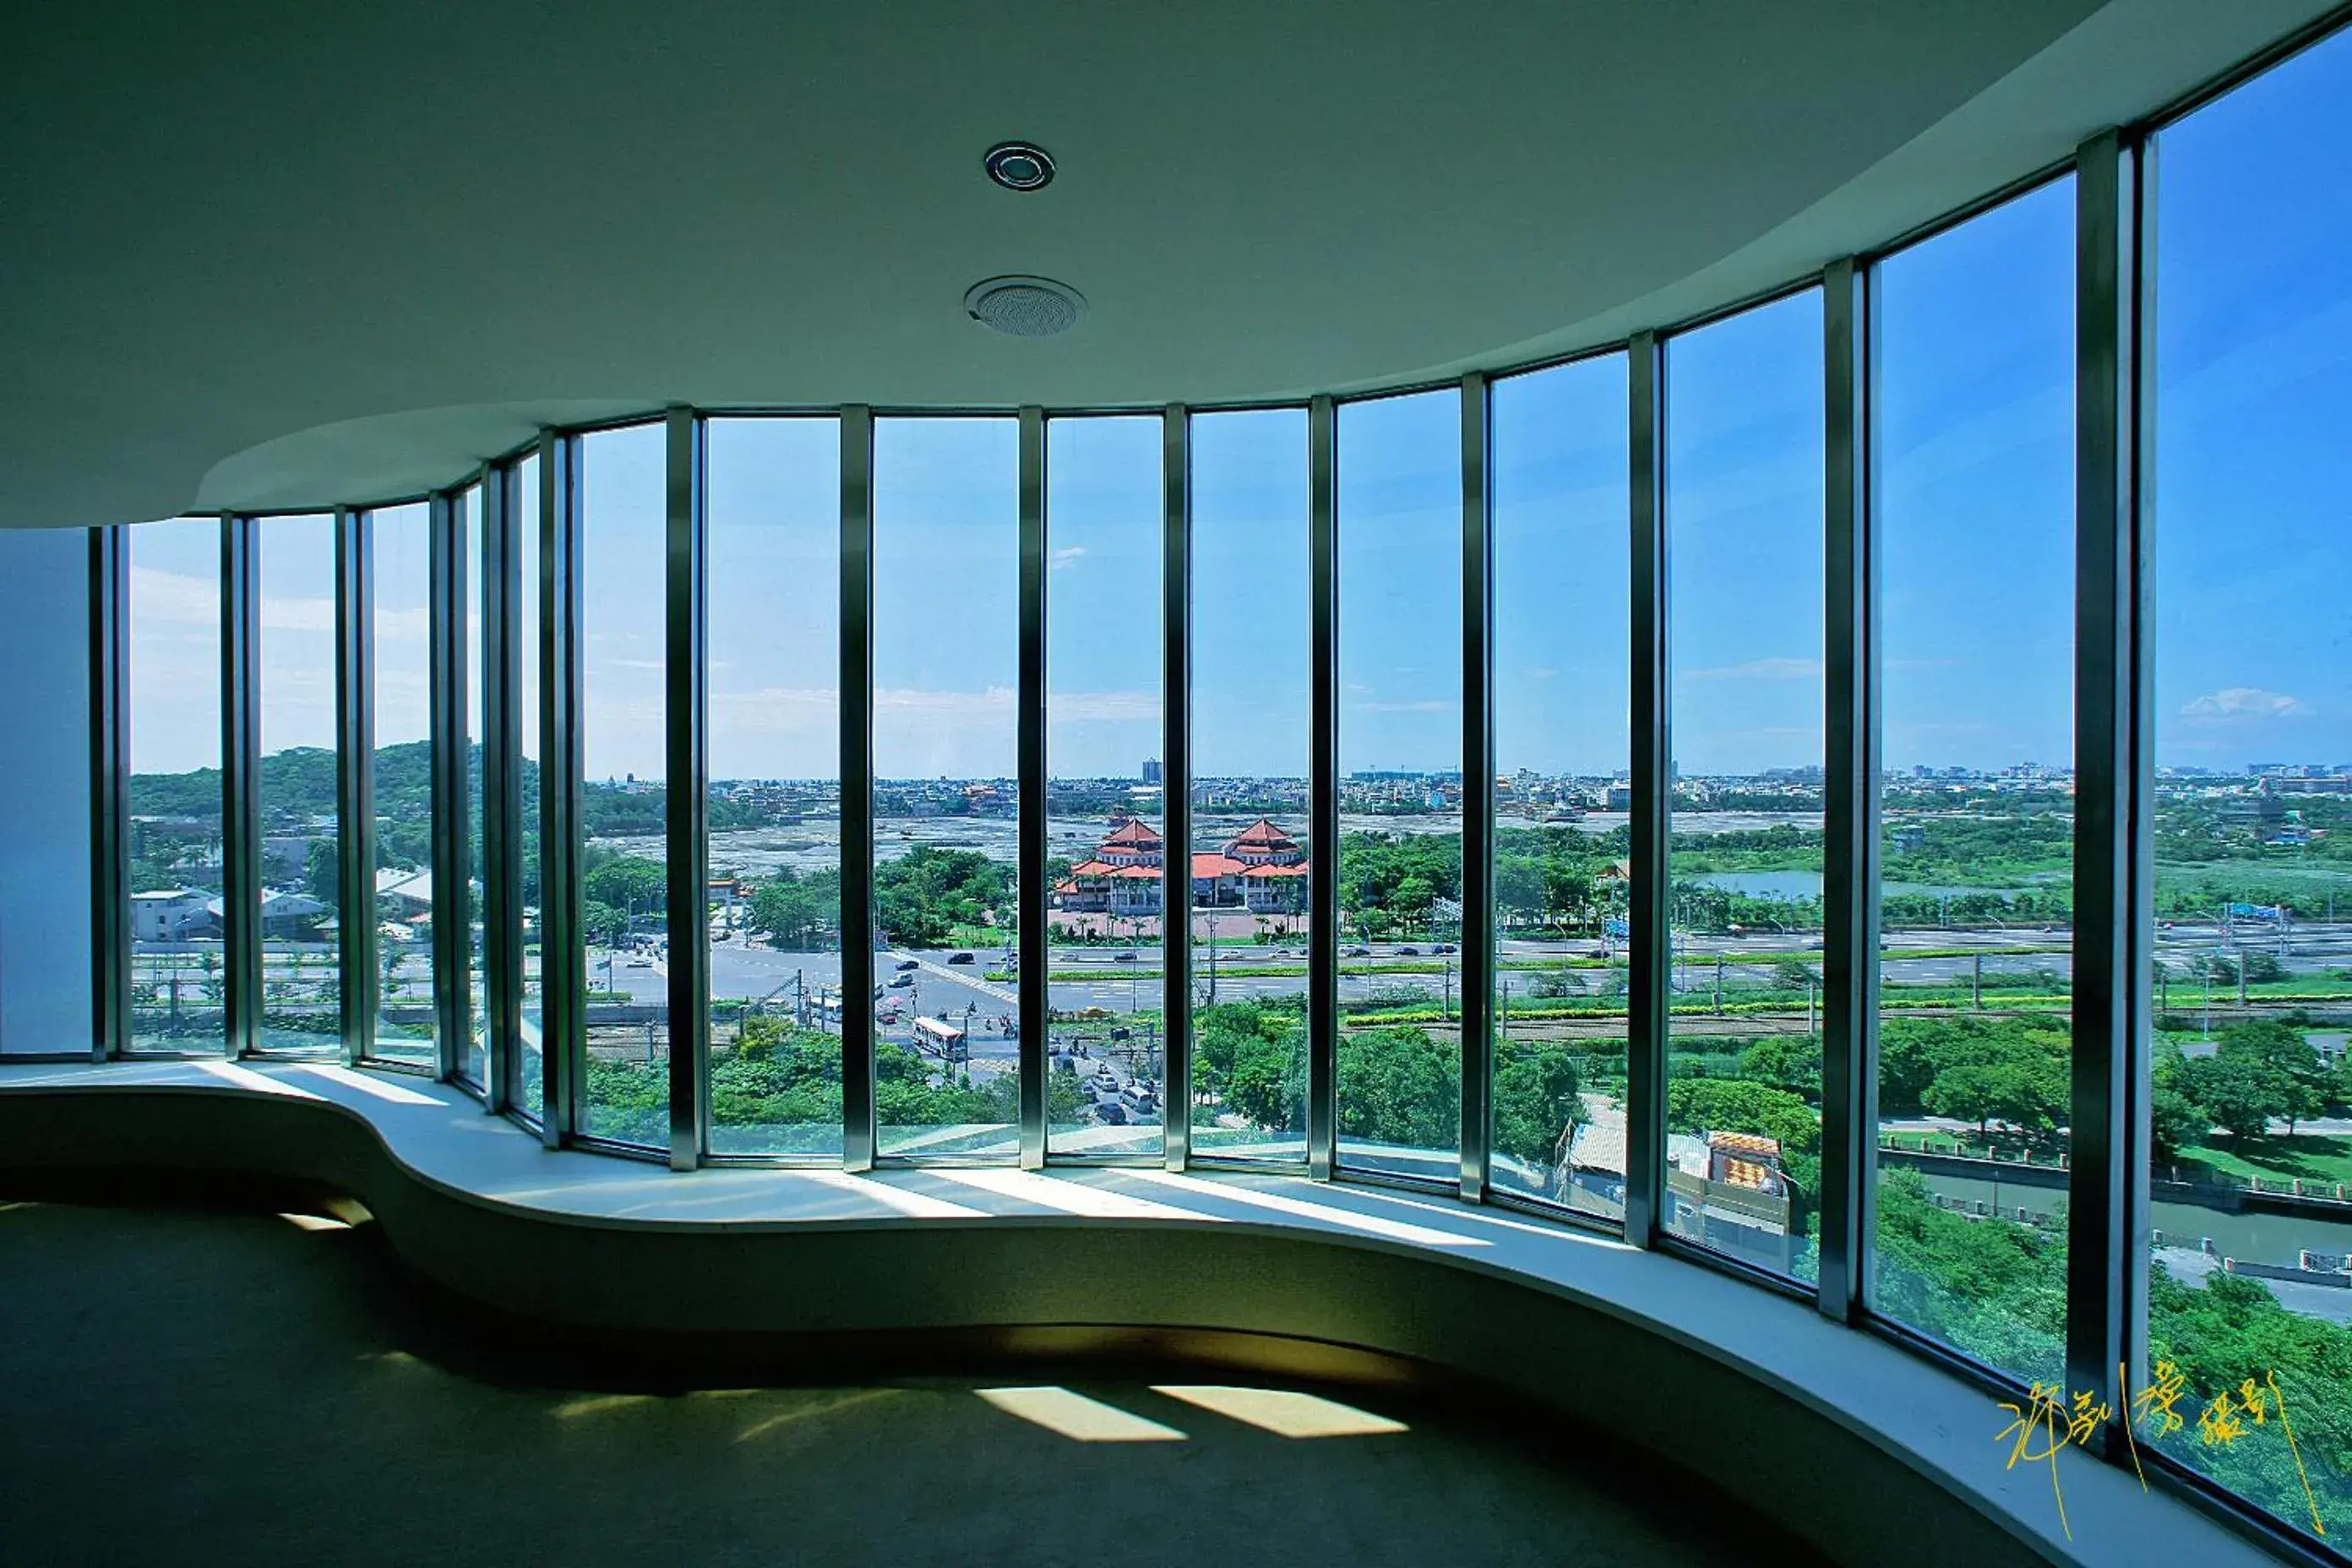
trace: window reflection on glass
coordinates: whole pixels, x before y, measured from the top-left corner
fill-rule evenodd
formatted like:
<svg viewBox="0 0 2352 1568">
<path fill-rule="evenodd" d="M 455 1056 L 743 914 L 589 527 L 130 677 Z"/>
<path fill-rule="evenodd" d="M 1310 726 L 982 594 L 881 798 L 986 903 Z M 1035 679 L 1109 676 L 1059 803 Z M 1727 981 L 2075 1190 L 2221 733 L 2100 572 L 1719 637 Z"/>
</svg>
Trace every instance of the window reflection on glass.
<svg viewBox="0 0 2352 1568">
<path fill-rule="evenodd" d="M 131 951 L 129 1045 L 132 1050 L 219 1052 L 226 1041 L 221 671 L 221 523 L 205 518 L 141 524 L 124 531 L 129 577 L 128 686 L 130 936 Z"/>
<path fill-rule="evenodd" d="M 1076 1155 L 1159 1153 L 1162 1145 L 1164 1071 L 1162 920 L 1183 917 L 1163 908 L 1164 809 L 1159 759 L 1161 740 L 1163 498 L 1160 479 L 1161 420 L 1143 416 L 1055 419 L 1047 425 L 1046 763 L 1048 784 L 1048 935 L 1052 970 L 1047 1093 L 1048 1152 Z M 969 998 L 938 1020 L 954 1032 L 975 1021 L 982 998 Z M 1196 853 L 1192 886 L 1207 866 Z"/>
<path fill-rule="evenodd" d="M 320 1055 L 341 1052 L 338 929 L 346 913 L 341 900 L 336 760 L 335 523 L 331 515 L 268 518 L 259 521 L 257 721 L 261 763 L 256 795 L 260 830 L 260 925 L 263 992 L 257 1045 L 265 1051 Z"/>
<path fill-rule="evenodd" d="M 581 437 L 582 489 L 582 893 L 586 1074 L 582 1099 L 582 1131 L 593 1137 L 667 1147 L 668 1076 L 665 689 L 667 542 L 666 428 L 651 424 Z"/>
<path fill-rule="evenodd" d="M 1018 423 L 1011 418 L 882 417 L 875 422 L 873 580 L 876 1083 L 878 1152 L 893 1155 L 1013 1157 L 1018 1152 L 1018 1037 L 1016 895 L 1019 479 Z"/>
<path fill-rule="evenodd" d="M 1807 290 L 1670 340 L 1666 349 L 1666 503 L 1671 702 L 1669 1037 L 1665 1224 L 1676 1234 L 1766 1269 L 1810 1279 L 1818 1272 L 1815 1219 L 1820 1186 L 1819 1020 L 1822 936 L 1823 328 L 1819 290 Z"/>
<path fill-rule="evenodd" d="M 1341 949 L 1337 1095 L 1340 1162 L 1360 1168 L 1450 1180 L 1458 1174 L 1461 1058 L 1454 963 L 1461 922 L 1461 497 L 1459 390 L 1448 390 L 1345 405 L 1337 412 Z"/>
<path fill-rule="evenodd" d="M 371 522 L 374 591 L 374 796 L 376 850 L 373 963 L 379 994 L 373 1055 L 387 1059 L 430 1066 L 436 1059 L 433 920 L 444 909 L 461 919 L 467 905 L 461 895 L 439 900 L 431 871 L 434 832 L 431 789 L 430 673 L 430 539 L 428 509 L 420 504 L 377 510 Z"/>
<path fill-rule="evenodd" d="M 2344 1285 L 2352 1237 L 2341 1197 L 2352 1194 L 2352 1070 L 2347 1054 L 2345 923 L 2352 919 L 2352 541 L 2344 498 L 2352 488 L 2352 274 L 2344 262 L 2352 227 L 2352 37 L 2340 33 L 2163 131 L 2154 161 L 2156 516 L 2154 572 L 2156 929 L 2147 1328 L 2150 1373 L 2171 1363 L 2189 1419 L 2159 1447 L 2305 1531 L 2315 1506 L 2337 1541 L 2352 1524 L 2352 1314 Z M 2248 1380 L 2266 1401 L 2274 1377 L 2314 1493 L 2307 1500 L 2276 1419 L 2258 1426 L 2242 1416 Z M 2222 1443 L 2200 1420 L 2223 1400 L 2243 1433 Z"/>
<path fill-rule="evenodd" d="M 2069 953 L 2073 828 L 2074 184 L 2056 182 L 1888 258 L 1876 268 L 1875 494 L 1881 552 L 1882 765 L 1880 1069 L 1875 1246 L 1869 1260 L 1874 1309 L 2026 1380 L 2059 1380 L 2064 1361 L 2063 1224 L 2071 1082 Z M 1817 1093 L 1817 1058 L 1807 1057 L 1805 1090 Z"/>
<path fill-rule="evenodd" d="M 1205 888 L 1196 870 L 1194 889 L 1192 1147 L 1195 1156 L 1304 1161 L 1306 1151 L 1307 951 L 1312 867 L 1307 858 L 1310 690 L 1307 422 L 1303 408 L 1198 415 L 1190 421 L 1191 488 L 1192 828 L 1195 863 L 1214 872 Z"/>
<path fill-rule="evenodd" d="M 736 418 L 708 421 L 708 738 L 709 786 L 710 1146 L 713 1152 L 837 1156 L 841 1146 L 842 1101 L 839 730 L 838 726 L 839 425 L 835 419 Z"/>
<path fill-rule="evenodd" d="M 1496 758 L 1495 869 L 1496 977 L 1491 1179 L 1496 1190 L 1541 1198 L 1602 1218 L 1622 1220 L 1627 1067 L 1626 885 L 1630 678 L 1627 374 L 1623 355 L 1612 354 L 1497 381 L 1492 387 L 1495 740 Z"/>
<path fill-rule="evenodd" d="M 544 718 L 541 661 L 541 641 L 543 610 L 541 590 L 541 463 L 536 452 L 517 461 L 518 494 L 514 534 L 518 546 L 518 656 L 516 659 L 520 837 L 522 972 L 520 981 L 520 1033 L 510 1067 L 509 1100 L 513 1107 L 535 1121 L 543 1110 L 543 1076 L 542 817 L 540 764 Z"/>
</svg>

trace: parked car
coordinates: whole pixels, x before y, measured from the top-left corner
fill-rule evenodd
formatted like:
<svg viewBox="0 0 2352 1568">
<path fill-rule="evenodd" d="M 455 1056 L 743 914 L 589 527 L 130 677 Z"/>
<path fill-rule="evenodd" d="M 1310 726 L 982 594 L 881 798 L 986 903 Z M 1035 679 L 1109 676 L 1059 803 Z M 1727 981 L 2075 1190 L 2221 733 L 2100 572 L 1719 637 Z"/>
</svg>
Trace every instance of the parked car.
<svg viewBox="0 0 2352 1568">
<path fill-rule="evenodd" d="M 958 952 L 951 954 L 947 961 L 950 965 L 967 965 L 975 963 L 974 954 L 970 952 Z"/>
<path fill-rule="evenodd" d="M 901 960 L 894 966 L 896 970 L 902 973 L 914 971 L 919 968 L 919 962 L 912 959 Z"/>
<path fill-rule="evenodd" d="M 911 987 L 915 982 L 911 975 L 902 973 L 894 976 L 888 983 L 890 988 L 903 988 Z"/>
</svg>

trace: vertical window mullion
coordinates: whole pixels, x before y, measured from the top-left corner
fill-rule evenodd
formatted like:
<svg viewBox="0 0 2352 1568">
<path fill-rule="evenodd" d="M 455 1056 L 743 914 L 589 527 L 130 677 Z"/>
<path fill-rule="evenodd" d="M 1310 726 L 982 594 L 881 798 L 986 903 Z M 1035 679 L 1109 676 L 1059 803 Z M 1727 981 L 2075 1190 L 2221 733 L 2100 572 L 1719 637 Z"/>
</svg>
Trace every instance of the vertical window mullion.
<svg viewBox="0 0 2352 1568">
<path fill-rule="evenodd" d="M 872 1169 L 877 1143 L 874 976 L 873 603 L 872 594 L 874 428 L 871 409 L 855 405 L 840 409 L 839 659 L 838 677 L 839 745 L 841 1019 L 844 1055 L 843 1163 L 847 1171 Z"/>
<path fill-rule="evenodd" d="M 1464 375 L 1460 390 L 1462 518 L 1462 740 L 1461 1029 L 1460 1194 L 1465 1201 L 1485 1201 L 1490 1176 L 1494 1002 L 1496 970 L 1493 887 L 1496 783 L 1493 689 L 1493 521 L 1491 504 L 1491 426 L 1488 383 L 1483 374 Z"/>
<path fill-rule="evenodd" d="M 1181 1172 L 1189 1163 L 1192 1100 L 1191 1071 L 1192 1016 L 1191 910 L 1192 906 L 1191 703 L 1191 490 L 1189 413 L 1182 405 L 1171 405 L 1163 412 L 1162 726 L 1163 882 L 1161 902 L 1163 1041 L 1163 1153 L 1165 1169 Z"/>
<path fill-rule="evenodd" d="M 2078 149 L 2076 432 L 2077 538 L 2076 796 L 2070 1191 L 2067 1270 L 2067 1387 L 2106 1388 L 2146 1346 L 2146 1283 L 2137 1244 L 2147 1215 L 2148 963 L 2153 951 L 2151 676 L 2147 607 L 2149 539 L 2142 504 L 2142 211 L 2138 147 L 2110 131 Z"/>
<path fill-rule="evenodd" d="M 1337 1143 L 1338 957 L 1339 952 L 1338 564 L 1336 405 L 1328 395 L 1312 398 L 1308 409 L 1311 721 L 1309 772 L 1310 958 L 1307 1053 L 1308 1075 L 1307 1151 L 1310 1178 L 1328 1181 L 1334 1173 Z"/>
<path fill-rule="evenodd" d="M 520 601 L 519 494 L 520 476 L 514 462 L 491 467 L 481 488 L 483 558 L 480 564 L 484 702 L 483 773 L 484 1006 L 487 1040 L 486 1101 L 494 1114 L 513 1108 L 520 1072 L 523 952 L 521 941 L 522 822 L 520 759 Z"/>
<path fill-rule="evenodd" d="M 585 1064 L 584 986 L 580 831 L 582 780 L 582 558 L 581 457 L 579 438 L 549 433 L 541 439 L 540 530 L 541 749 L 541 772 L 542 1041 L 542 1139 L 551 1147 L 561 1147 L 577 1129 Z"/>
<path fill-rule="evenodd" d="M 260 928 L 257 683 L 259 526 L 256 519 L 231 514 L 222 517 L 221 644 L 224 822 L 223 867 L 226 1026 L 223 1050 L 231 1060 L 251 1054 L 257 1048 L 263 996 Z"/>
<path fill-rule="evenodd" d="M 443 491 L 428 501 L 428 700 L 433 959 L 437 1077 L 445 1082 L 462 1079 L 472 1026 L 469 935 L 472 920 L 469 857 L 467 683 L 472 677 L 466 661 L 465 607 L 468 574 L 465 559 L 465 520 L 456 495 Z"/>
<path fill-rule="evenodd" d="M 1822 1004 L 1822 1131 L 1816 1307 L 1826 1316 L 1845 1322 L 1860 1315 L 1870 1243 L 1875 1143 L 1876 1030 L 1879 954 L 1878 552 L 1870 500 L 1870 309 L 1868 271 L 1849 258 L 1832 264 L 1824 272 L 1824 458 L 1825 773 L 1823 891 L 1825 919 Z"/>
<path fill-rule="evenodd" d="M 674 407 L 667 416 L 667 657 L 665 660 L 667 744 L 666 786 L 669 1023 L 669 1157 L 672 1169 L 688 1170 L 698 1164 L 707 1142 L 709 1068 L 709 971 L 708 908 L 707 591 L 706 447 L 704 427 L 690 408 Z"/>
<path fill-rule="evenodd" d="M 1630 525 L 1632 531 L 1630 847 L 1626 1182 L 1624 1236 L 1633 1246 L 1651 1247 L 1663 1225 L 1666 1096 L 1668 910 L 1667 889 L 1671 761 L 1667 621 L 1669 610 L 1664 508 L 1664 355 L 1655 331 L 1635 333 L 1629 345 Z"/>
<path fill-rule="evenodd" d="M 129 537 L 127 528 L 118 523 L 89 530 L 90 776 L 92 834 L 92 1056 L 100 1062 L 121 1057 L 130 1044 L 131 972 L 128 730 Z"/>
<path fill-rule="evenodd" d="M 337 858 L 340 910 L 337 924 L 341 1037 L 346 1064 L 354 1065 L 374 1055 L 376 921 L 374 918 L 373 707 L 372 516 L 367 510 L 339 507 L 333 515 L 336 647 Z"/>
</svg>

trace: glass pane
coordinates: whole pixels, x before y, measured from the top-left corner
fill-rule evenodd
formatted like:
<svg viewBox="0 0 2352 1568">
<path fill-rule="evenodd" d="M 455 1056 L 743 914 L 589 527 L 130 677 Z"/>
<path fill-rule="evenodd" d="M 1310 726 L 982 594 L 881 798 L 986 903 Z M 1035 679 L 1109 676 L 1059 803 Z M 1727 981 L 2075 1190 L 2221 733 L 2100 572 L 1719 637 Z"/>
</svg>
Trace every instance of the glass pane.
<svg viewBox="0 0 2352 1568">
<path fill-rule="evenodd" d="M 838 698 L 839 426 L 835 419 L 738 419 L 708 422 L 708 576 L 711 1144 L 713 1152 L 839 1156 L 842 1121 L 840 823 Z"/>
<path fill-rule="evenodd" d="M 1491 1180 L 1497 1190 L 1541 1197 L 1602 1218 L 1622 1220 L 1627 1067 L 1625 813 L 1630 765 L 1630 560 L 1626 360 L 1612 354 L 1493 384 L 1494 652 L 1496 778 L 1495 890 L 1496 979 Z"/>
<path fill-rule="evenodd" d="M 1019 511 L 1017 422 L 1010 418 L 877 418 L 875 427 L 873 590 L 877 1121 L 879 1151 L 895 1154 L 1013 1156 L 1017 1153 L 1016 845 Z M 919 1026 L 919 1019 L 978 1005 L 962 1039 L 950 1041 Z M 963 950 L 974 953 L 970 966 L 945 963 Z"/>
<path fill-rule="evenodd" d="M 0 1053 L 83 1053 L 92 1043 L 91 986 L 73 979 L 92 973 L 91 774 L 89 719 L 90 535 L 81 529 L 0 529 L 0 624 L 8 627 L 7 679 L 0 684 L 0 732 L 9 736 L 8 765 L 0 771 Z"/>
<path fill-rule="evenodd" d="M 1812 1224 L 1821 1168 L 1819 1095 L 1773 1080 L 1764 1063 L 1778 1056 L 1816 1059 L 1822 930 L 1822 323 L 1819 291 L 1809 290 L 1671 340 L 1667 347 L 1667 512 L 1672 721 L 1668 1150 L 1669 1225 L 1676 1234 L 1776 1272 L 1812 1279 L 1818 1267 Z"/>
<path fill-rule="evenodd" d="M 582 1131 L 590 1136 L 668 1147 L 665 689 L 667 540 L 665 427 L 654 424 L 582 437 L 583 925 L 587 1075 L 582 1102 Z"/>
<path fill-rule="evenodd" d="M 436 1061 L 432 923 L 437 910 L 430 864 L 435 828 L 431 809 L 430 704 L 430 536 L 428 509 L 415 504 L 376 511 L 372 521 L 374 580 L 375 914 L 379 1009 L 374 1052 L 380 1058 L 421 1064 Z M 463 900 L 451 899 L 448 909 L 461 914 Z"/>
<path fill-rule="evenodd" d="M 2063 1225 L 2070 1096 L 2069 994 L 2073 817 L 2074 185 L 2059 181 L 1886 259 L 1877 269 L 1876 493 L 1880 541 L 1883 733 L 1878 1213 L 1869 1288 L 1874 1309 L 2028 1380 L 2061 1377 L 2064 1331 Z M 1771 1042 L 1742 1053 L 1749 1075 L 1812 1098 L 1820 1093 L 1821 1058 Z"/>
<path fill-rule="evenodd" d="M 464 825 L 468 937 L 467 972 L 460 982 L 466 988 L 467 1041 L 459 1063 L 466 1080 L 480 1088 L 488 1085 L 484 900 L 485 794 L 483 763 L 487 672 L 483 654 L 483 543 L 480 486 L 470 487 L 460 499 L 466 592 L 463 596 L 466 705 L 466 798 Z"/>
<path fill-rule="evenodd" d="M 1214 883 L 1194 888 L 1192 1142 L 1196 1155 L 1303 1161 L 1306 1155 L 1307 1016 L 1309 890 L 1307 780 L 1311 721 L 1309 491 L 1307 413 L 1299 408 L 1195 416 L 1191 421 L 1193 817 L 1195 857 L 1216 856 Z"/>
<path fill-rule="evenodd" d="M 1350 1166 L 1454 1181 L 1458 1174 L 1461 1059 L 1453 965 L 1460 922 L 1461 706 L 1461 509 L 1459 392 L 1448 390 L 1342 405 L 1338 414 L 1338 489 L 1341 975 L 1338 1076 L 1339 1158 Z"/>
<path fill-rule="evenodd" d="M 540 772 L 543 714 L 540 658 L 543 605 L 541 592 L 541 464 L 535 454 L 519 460 L 516 537 L 519 547 L 519 609 L 516 710 L 519 716 L 519 774 L 523 957 L 520 1000 L 520 1037 L 510 1067 L 509 1104 L 535 1121 L 543 1110 L 542 1063 L 543 954 L 541 949 L 542 890 L 542 822 Z"/>
<path fill-rule="evenodd" d="M 128 749 L 132 961 L 130 1044 L 132 1049 L 218 1052 L 226 1043 L 223 878 L 223 816 L 221 673 L 221 525 L 212 519 L 145 523 L 126 531 L 129 584 Z"/>
<path fill-rule="evenodd" d="M 259 523 L 257 717 L 260 760 L 257 807 L 260 827 L 263 1009 L 257 1043 L 262 1050 L 329 1055 L 341 1051 L 337 933 L 342 920 L 337 854 L 335 526 L 330 515 L 263 519 Z"/>
<path fill-rule="evenodd" d="M 1055 419 L 1048 424 L 1046 694 L 1051 973 L 1048 1099 L 1049 1152 L 1071 1154 L 1158 1154 L 1163 1144 L 1164 1037 L 1162 1032 L 1163 803 L 1158 758 L 1162 732 L 1162 559 L 1161 421 L 1156 417 Z M 970 1026 L 983 998 L 966 997 L 959 1013 L 936 1019 L 951 1032 Z"/>
<path fill-rule="evenodd" d="M 2156 503 L 2154 606 L 2157 926 L 2148 1329 L 2151 1384 L 2179 1393 L 2180 1431 L 2144 1422 L 2140 1435 L 2304 1531 L 2317 1509 L 2336 1541 L 2352 1520 L 2352 1081 L 2344 920 L 2352 919 L 2352 544 L 2344 500 L 2352 485 L 2352 275 L 2344 261 L 2352 233 L 2352 35 L 2339 34 L 2163 132 L 2156 159 Z M 2312 1490 L 2306 1495 L 2274 1409 L 2283 1401 Z M 2219 1411 L 2244 1433 L 2222 1442 L 2198 1417 Z"/>
</svg>

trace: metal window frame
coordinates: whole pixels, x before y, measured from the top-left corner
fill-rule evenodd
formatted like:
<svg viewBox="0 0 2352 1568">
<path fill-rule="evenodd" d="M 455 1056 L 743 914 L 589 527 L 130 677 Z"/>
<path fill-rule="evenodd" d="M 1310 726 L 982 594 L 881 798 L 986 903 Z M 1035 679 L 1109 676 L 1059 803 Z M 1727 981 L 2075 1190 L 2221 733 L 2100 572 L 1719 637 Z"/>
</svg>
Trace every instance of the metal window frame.
<svg viewBox="0 0 2352 1568">
<path fill-rule="evenodd" d="M 1496 768 L 1494 691 L 1494 529 L 1491 500 L 1492 443 L 1491 391 L 1487 376 L 1473 371 L 1459 383 L 1462 609 L 1462 821 L 1460 1067 L 1459 1195 L 1466 1202 L 1484 1202 L 1490 1184 L 1496 964 L 1494 892 Z"/>
<path fill-rule="evenodd" d="M 877 1163 L 878 1131 L 876 1106 L 873 692 L 874 416 L 871 407 L 853 404 L 838 409 L 840 516 L 838 565 L 840 869 L 843 1074 L 843 1169 L 867 1172 Z"/>
<path fill-rule="evenodd" d="M 669 1164 L 674 1171 L 696 1169 L 708 1148 L 709 1089 L 709 785 L 708 751 L 707 430 L 691 407 L 677 406 L 666 417 L 666 852 L 667 893 Z"/>
<path fill-rule="evenodd" d="M 234 1061 L 258 1050 L 263 997 L 260 915 L 259 740 L 257 716 L 259 521 L 252 515 L 224 514 L 221 523 L 221 707 L 224 807 L 223 854 L 225 984 L 224 1055 Z"/>
<path fill-rule="evenodd" d="M 1182 404 L 1170 404 L 1161 415 L 1162 521 L 1162 736 L 1163 869 L 1162 905 L 1163 1166 L 1179 1173 L 1190 1164 L 1192 1100 L 1191 1064 L 1192 1002 L 1192 766 L 1191 748 L 1192 510 L 1189 413 Z"/>
<path fill-rule="evenodd" d="M 1019 1090 L 1018 1164 L 1024 1170 L 1043 1169 L 1048 1152 L 1046 1083 L 1050 1023 L 1049 949 L 1044 868 L 1049 844 L 1046 778 L 1046 448 L 1044 409 L 1026 405 L 1019 410 L 1019 639 L 1017 710 L 1017 918 L 1021 971 L 1016 983 L 1020 1011 L 1018 1053 Z"/>
<path fill-rule="evenodd" d="M 2153 693 L 2150 637 L 2152 399 L 2142 395 L 2149 327 L 2142 160 L 2137 138 L 2113 129 L 2087 140 L 2077 151 L 2075 831 L 2066 1358 L 2068 1387 L 2105 1388 L 2128 1366 L 2136 1387 L 2146 1368 L 2147 1280 L 2141 1263 L 2147 1239 L 2150 961 L 2153 953 Z M 2105 1428 L 2113 1458 L 2125 1435 Z"/>
<path fill-rule="evenodd" d="M 1631 716 L 1629 852 L 1627 1166 L 1623 1236 L 1633 1246 L 1654 1248 L 1664 1235 L 1665 1118 L 1668 1011 L 1666 960 L 1671 951 L 1667 884 L 1672 774 L 1665 472 L 1666 361 L 1661 334 L 1649 330 L 1634 334 L 1628 346 L 1629 479 L 1631 547 Z"/>
<path fill-rule="evenodd" d="M 540 537 L 541 784 L 541 1140 L 550 1148 L 562 1147 L 579 1132 L 585 1064 L 584 1005 L 585 974 L 580 830 L 583 763 L 582 727 L 582 455 L 579 437 L 548 431 L 541 441 Z"/>
<path fill-rule="evenodd" d="M 123 524 L 96 526 L 88 531 L 88 658 L 91 842 L 91 1059 L 103 1063 L 126 1054 L 131 1041 L 131 970 L 128 722 L 129 534 Z"/>
<path fill-rule="evenodd" d="M 464 626 L 468 577 L 465 551 L 466 505 L 461 488 L 436 493 L 428 500 L 428 722 L 430 765 L 431 876 L 435 899 L 431 931 L 436 1077 L 471 1089 L 465 1069 L 472 1029 L 470 932 L 473 921 L 468 788 L 471 763 L 467 720 L 469 679 Z"/>
<path fill-rule="evenodd" d="M 1335 398 L 1318 395 L 1308 403 L 1310 720 L 1309 748 L 1309 950 L 1307 1058 L 1307 1157 L 1309 1178 L 1332 1181 L 1337 1168 L 1337 1098 L 1339 905 L 1338 609 L 1337 425 Z"/>
<path fill-rule="evenodd" d="M 515 1112 L 535 1118 L 538 1108 L 518 1105 L 521 1056 L 523 798 L 520 786 L 520 458 L 490 465 L 481 475 L 480 614 L 483 673 L 483 997 L 486 1051 L 485 1105 L 491 1113 Z"/>
<path fill-rule="evenodd" d="M 1874 305 L 1869 269 L 1850 258 L 1833 261 L 1823 271 L 1824 375 L 1824 931 L 1822 1028 L 1822 1189 L 1818 1203 L 1815 1304 L 1824 1317 L 1857 1323 L 1864 1311 L 1874 1234 L 1880 934 L 1880 548 L 1872 499 Z"/>
<path fill-rule="evenodd" d="M 374 908 L 375 823 L 373 806 L 374 694 L 373 513 L 343 506 L 333 512 L 336 673 L 338 935 L 340 1035 L 345 1064 L 353 1067 L 373 1057 L 377 1009 L 376 953 L 378 933 Z"/>
</svg>

